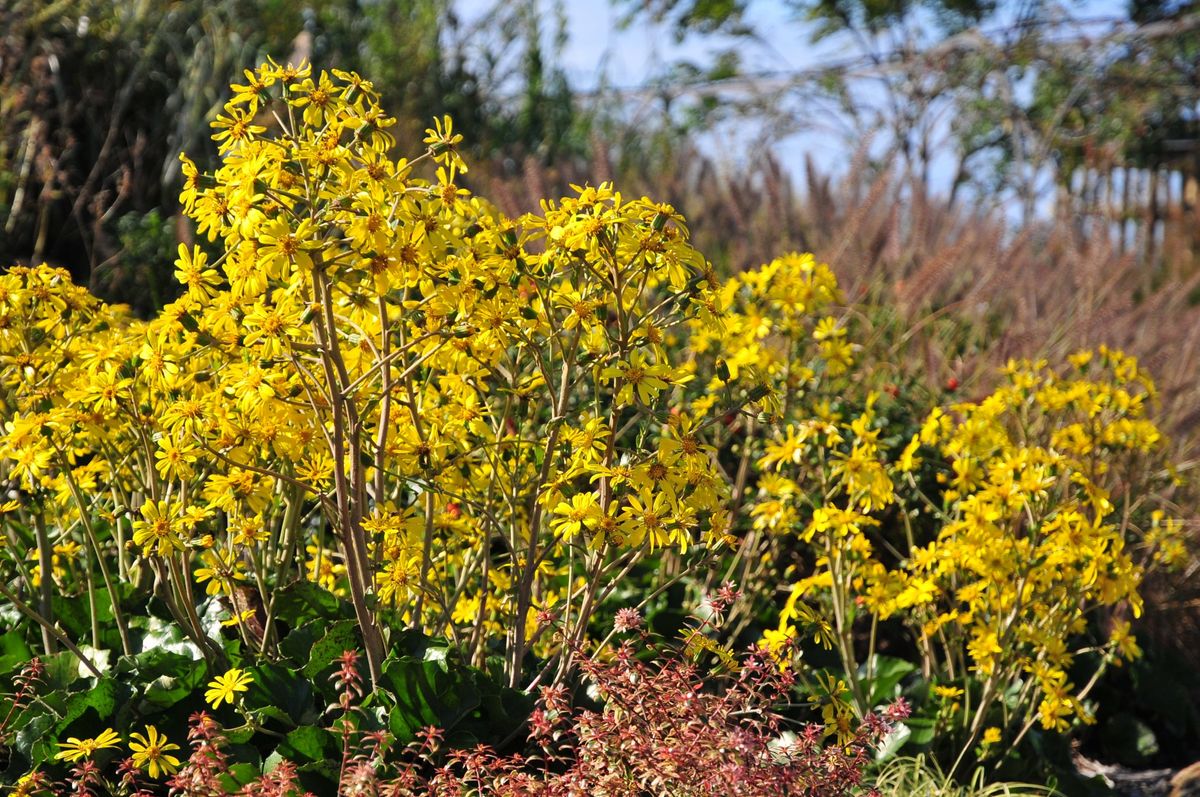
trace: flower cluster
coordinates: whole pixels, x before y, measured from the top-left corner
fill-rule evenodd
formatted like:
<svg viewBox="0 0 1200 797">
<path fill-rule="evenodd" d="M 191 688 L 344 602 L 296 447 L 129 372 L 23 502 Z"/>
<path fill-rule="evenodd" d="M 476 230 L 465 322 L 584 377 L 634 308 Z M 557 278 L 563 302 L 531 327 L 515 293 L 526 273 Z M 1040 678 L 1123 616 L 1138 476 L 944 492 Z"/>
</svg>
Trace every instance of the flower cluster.
<svg viewBox="0 0 1200 797">
<path fill-rule="evenodd" d="M 694 374 L 678 336 L 687 329 L 722 329 L 726 299 L 709 265 L 690 245 L 683 221 L 669 206 L 622 196 L 607 185 L 585 188 L 522 219 L 508 219 L 455 182 L 466 171 L 448 118 L 429 130 L 424 153 L 411 160 L 388 155 L 396 143 L 368 80 L 269 63 L 250 73 L 214 124 L 223 164 L 208 176 L 184 158 L 182 202 L 205 242 L 180 246 L 176 273 L 185 293 L 150 321 L 137 321 L 93 299 L 53 268 L 14 269 L 0 279 L 0 355 L 6 423 L 0 446 L 8 486 L 26 497 L 6 506 L 36 555 L 8 562 L 27 583 L 83 592 L 77 561 L 92 563 L 114 599 L 119 581 L 154 587 L 194 645 L 216 665 L 221 659 L 190 585 L 200 584 L 249 646 L 270 649 L 277 588 L 297 579 L 315 580 L 354 603 L 372 675 L 377 677 L 389 627 L 418 626 L 469 647 L 480 662 L 499 638 L 514 685 L 530 648 L 584 637 L 591 609 L 614 576 L 650 552 L 716 546 L 726 539 L 728 488 L 702 435 L 713 414 L 741 406 L 689 405 L 683 392 Z M 542 634 L 537 617 L 551 611 L 573 619 L 565 635 Z M 125 654 L 131 651 L 127 622 L 116 616 Z"/>
<path fill-rule="evenodd" d="M 886 454 L 879 443 L 885 427 L 876 414 L 874 396 L 857 417 L 834 422 L 804 420 L 787 423 L 760 456 L 759 497 L 750 511 L 759 527 L 795 535 L 815 553 L 815 569 L 795 585 L 767 642 L 777 644 L 811 627 L 837 644 L 859 705 L 868 698 L 852 630 L 856 621 L 868 624 L 872 647 L 879 622 L 901 619 L 923 656 L 925 673 L 943 684 L 934 691 L 947 705 L 948 732 L 993 748 L 1003 733 L 1019 739 L 1036 723 L 1049 730 L 1067 730 L 1074 719 L 1091 720 L 1085 699 L 1095 680 L 1075 685 L 1068 674 L 1077 657 L 1087 653 L 1101 670 L 1138 655 L 1129 620 L 1141 614 L 1140 584 L 1149 567 L 1177 564 L 1184 555 L 1181 524 L 1143 502 L 1158 493 L 1165 438 L 1146 414 L 1155 389 L 1131 357 L 1105 348 L 1072 356 L 1070 372 L 1059 373 L 1043 362 L 1012 362 L 1005 370 L 1005 382 L 986 398 L 934 410 L 903 449 Z M 824 628 L 804 606 L 818 605 L 833 622 Z M 1091 616 L 1103 619 L 1102 637 L 1088 626 Z"/>
<path fill-rule="evenodd" d="M 1068 372 L 1041 362 L 1012 362 L 991 394 L 898 419 L 897 390 L 876 392 L 832 271 L 809 255 L 790 254 L 724 281 L 690 243 L 687 226 L 671 206 L 590 185 L 515 220 L 464 188 L 460 139 L 448 117 L 436 121 L 411 159 L 402 157 L 372 85 L 358 75 L 267 63 L 248 73 L 213 124 L 221 162 L 209 175 L 184 156 L 181 202 L 200 238 L 178 246 L 179 298 L 148 321 L 98 301 L 54 267 L 13 268 L 0 276 L 0 523 L 0 590 L 6 603 L 39 628 L 47 655 L 64 646 L 97 679 L 104 654 L 136 655 L 149 637 L 139 606 L 164 618 L 215 677 L 204 696 L 212 708 L 242 711 L 256 662 L 285 659 L 287 597 L 316 584 L 351 604 L 363 654 L 346 653 L 336 670 L 344 792 L 361 794 L 394 780 L 392 793 L 571 794 L 590 791 L 715 794 L 848 793 L 857 787 L 867 750 L 885 731 L 873 685 L 881 626 L 908 634 L 943 732 L 987 755 L 1039 725 L 1056 733 L 1090 717 L 1087 695 L 1103 670 L 1139 655 L 1131 630 L 1145 573 L 1185 558 L 1180 525 L 1156 501 L 1171 476 L 1164 437 L 1151 418 L 1155 387 L 1133 359 L 1106 347 L 1072 356 Z M 530 725 L 540 756 L 509 758 L 489 749 L 447 753 L 433 730 L 405 754 L 421 765 L 401 767 L 383 735 L 360 732 L 355 706 L 382 681 L 386 651 L 410 629 L 440 638 L 513 688 L 546 687 Z M 189 761 L 157 730 L 67 738 L 58 748 L 80 794 L 101 788 L 100 762 L 123 744 L 130 754 L 115 782 L 129 795 L 168 775 L 188 793 L 224 794 L 228 739 L 210 715 L 194 716 Z M 684 659 L 650 666 L 634 655 L 634 639 L 610 649 L 613 634 L 645 636 L 669 583 L 703 591 L 725 579 L 704 610 L 740 630 L 765 627 L 760 648 L 744 663 L 707 626 L 684 636 Z M 766 704 L 800 684 L 825 722 L 789 736 Z M 560 689 L 582 671 L 606 699 L 603 711 L 573 713 Z M 796 667 L 797 638 L 809 635 L 839 655 L 840 673 Z M 67 598 L 88 603 L 90 640 L 70 638 L 54 614 Z M 300 777 L 285 761 L 245 793 L 293 794 Z M 735 682 L 725 693 L 707 690 L 695 661 L 710 658 Z"/>
</svg>

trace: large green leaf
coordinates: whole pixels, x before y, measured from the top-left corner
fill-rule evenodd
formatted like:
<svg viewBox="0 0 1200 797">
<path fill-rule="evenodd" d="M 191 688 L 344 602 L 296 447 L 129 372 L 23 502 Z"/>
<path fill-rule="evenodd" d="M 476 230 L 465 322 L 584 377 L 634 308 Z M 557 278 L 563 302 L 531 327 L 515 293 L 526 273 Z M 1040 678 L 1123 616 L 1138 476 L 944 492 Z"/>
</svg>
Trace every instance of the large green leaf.
<svg viewBox="0 0 1200 797">
<path fill-rule="evenodd" d="M 248 763 L 241 762 L 230 765 L 220 777 L 223 786 L 228 792 L 233 793 L 238 791 L 243 787 L 258 778 L 261 773 L 257 767 Z"/>
<path fill-rule="evenodd" d="M 186 699 L 205 683 L 205 668 L 203 663 L 196 661 L 180 668 L 177 675 L 164 674 L 145 684 L 144 699 L 147 703 L 160 709 L 166 709 Z"/>
<path fill-rule="evenodd" d="M 90 641 L 91 633 L 91 620 L 90 609 L 85 595 L 71 596 L 63 596 L 59 594 L 54 594 L 51 600 L 51 606 L 53 618 L 57 625 L 73 640 L 81 643 L 86 639 Z"/>
<path fill-rule="evenodd" d="M 289 632 L 280 643 L 280 651 L 287 660 L 296 667 L 304 667 L 310 659 L 312 649 L 317 642 L 325 636 L 329 622 L 323 619 L 316 619 L 307 622 Z"/>
<path fill-rule="evenodd" d="M 280 664 L 267 663 L 249 669 L 254 681 L 245 695 L 245 706 L 261 718 L 277 720 L 287 726 L 297 727 L 313 724 L 319 720 L 320 712 L 316 704 L 314 689 L 307 677 Z"/>
<path fill-rule="evenodd" d="M 388 648 L 393 656 L 397 658 L 407 657 L 422 660 L 443 660 L 447 658 L 451 647 L 448 641 L 439 637 L 431 637 L 412 629 L 391 634 L 388 641 Z"/>
<path fill-rule="evenodd" d="M 116 665 L 116 673 L 120 675 L 129 674 L 141 679 L 151 678 L 168 674 L 178 674 L 181 670 L 201 663 L 200 661 L 186 654 L 161 648 L 152 648 L 136 654 L 119 658 Z"/>
<path fill-rule="evenodd" d="M 89 735 L 92 730 L 112 725 L 110 721 L 120 697 L 128 698 L 129 687 L 107 678 L 79 690 L 71 692 L 61 689 L 41 694 L 37 702 L 21 714 L 16 724 L 19 728 L 15 741 L 15 748 L 28 760 L 37 763 L 50 759 L 57 750 L 57 744 L 77 722 L 83 721 L 89 730 L 76 735 Z"/>
<path fill-rule="evenodd" d="M 36 762 L 48 759 L 54 751 L 52 730 L 57 718 L 48 712 L 34 717 L 18 731 L 14 746 L 26 759 Z"/>
<path fill-rule="evenodd" d="M 320 619 L 331 622 L 340 619 L 347 619 L 353 616 L 352 610 L 335 596 L 314 582 L 300 581 L 291 584 L 281 590 L 274 598 L 274 617 L 292 627 L 298 627 L 311 620 Z"/>
<path fill-rule="evenodd" d="M 328 730 L 310 726 L 292 730 L 262 764 L 262 772 L 270 772 L 284 761 L 288 761 L 295 765 L 302 787 L 315 794 L 335 793 L 339 777 L 342 754 L 340 739 Z"/>
<path fill-rule="evenodd" d="M 481 704 L 481 697 L 469 673 L 451 671 L 445 661 L 424 661 L 406 657 L 390 661 L 383 673 L 382 684 L 388 691 L 392 699 L 392 707 L 389 716 L 389 728 L 399 744 L 405 744 L 415 738 L 417 730 L 430 725 L 449 730 L 471 714 Z"/>
<path fill-rule="evenodd" d="M 468 666 L 445 654 L 445 650 L 436 647 L 426 650 L 427 660 L 404 656 L 388 661 L 385 666 L 378 696 L 388 707 L 387 726 L 401 744 L 411 740 L 420 728 L 432 725 L 444 729 L 451 744 L 466 746 L 480 742 L 499 743 L 526 720 L 533 703 L 531 696 L 506 687 L 483 671 Z"/>
<path fill-rule="evenodd" d="M 327 676 L 337 660 L 347 651 L 361 650 L 362 645 L 357 632 L 357 624 L 351 620 L 340 620 L 329 625 L 323 637 L 313 645 L 307 662 L 302 670 L 303 675 L 311 681 L 322 683 L 327 681 Z"/>
<path fill-rule="evenodd" d="M 898 688 L 901 681 L 916 670 L 916 665 L 903 659 L 876 654 L 872 657 L 871 680 L 865 685 L 868 691 L 870 705 L 876 706 L 890 702 L 900 695 Z M 861 679 L 865 679 L 867 674 L 867 664 L 860 665 L 858 674 Z"/>
<path fill-rule="evenodd" d="M 32 652 L 25 641 L 23 632 L 14 629 L 0 636 L 0 675 L 10 674 L 14 673 L 32 658 Z"/>
<path fill-rule="evenodd" d="M 313 726 L 306 726 L 291 730 L 276 750 L 282 757 L 297 764 L 340 758 L 340 741 L 327 730 Z"/>
<path fill-rule="evenodd" d="M 114 714 L 118 692 L 117 683 L 112 679 L 102 679 L 89 689 L 73 693 L 69 696 L 65 710 L 56 724 L 56 733 L 61 733 L 91 708 L 103 724 Z"/>
<path fill-rule="evenodd" d="M 125 679 L 142 687 L 143 700 L 139 706 L 138 711 L 159 711 L 167 709 L 185 700 L 195 692 L 206 680 L 206 667 L 204 662 L 182 653 L 159 648 L 147 650 L 138 654 L 118 659 L 115 669 L 116 677 Z"/>
<path fill-rule="evenodd" d="M 200 652 L 193 642 L 187 638 L 178 624 L 171 620 L 165 620 L 156 616 L 151 616 L 145 622 L 145 626 L 142 631 L 140 645 L 141 653 L 168 652 L 184 656 L 190 659 L 194 659 L 200 657 Z"/>
<path fill-rule="evenodd" d="M 903 724 L 911 731 L 905 743 L 911 747 L 923 747 L 929 745 L 933 740 L 935 733 L 935 718 L 915 716 L 907 719 Z"/>
<path fill-rule="evenodd" d="M 45 672 L 43 676 L 43 688 L 49 691 L 68 690 L 77 681 L 81 680 L 79 673 L 80 661 L 76 655 L 69 651 L 61 651 L 51 656 L 43 657 L 42 661 L 45 666 Z"/>
</svg>

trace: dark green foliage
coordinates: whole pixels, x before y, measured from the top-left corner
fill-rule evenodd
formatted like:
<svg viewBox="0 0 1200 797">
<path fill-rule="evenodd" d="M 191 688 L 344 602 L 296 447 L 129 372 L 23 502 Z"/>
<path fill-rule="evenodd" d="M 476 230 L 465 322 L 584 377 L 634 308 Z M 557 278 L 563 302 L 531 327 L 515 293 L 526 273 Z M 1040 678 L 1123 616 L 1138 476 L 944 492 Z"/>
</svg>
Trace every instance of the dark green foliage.
<svg viewBox="0 0 1200 797">
<path fill-rule="evenodd" d="M 0 774 L 0 781 L 8 785 L 35 767 L 61 775 L 66 771 L 53 757 L 69 736 L 89 738 L 110 727 L 124 735 L 152 724 L 181 746 L 194 711 L 207 710 L 225 727 L 239 779 L 247 782 L 275 761 L 286 759 L 297 764 L 309 787 L 321 791 L 337 778 L 342 746 L 340 737 L 328 730 L 341 715 L 333 677 L 345 652 L 362 648 L 349 605 L 309 581 L 289 586 L 277 600 L 280 620 L 294 627 L 281 642 L 284 660 L 242 663 L 239 645 L 230 634 L 226 639 L 226 656 L 254 677 L 237 710 L 227 704 L 214 711 L 204 703 L 205 684 L 221 672 L 213 672 L 186 648 L 147 633 L 142 641 L 143 653 L 117 658 L 103 678 L 82 677 L 78 659 L 66 651 L 42 660 L 46 668 L 34 700 L 16 711 L 0 733 L 0 747 L 7 751 L 7 766 Z M 506 743 L 522 726 L 532 707 L 532 698 L 503 686 L 486 672 L 465 665 L 447 643 L 410 630 L 392 638 L 382 684 L 366 696 L 354 721 L 367 730 L 391 730 L 400 746 L 412 740 L 419 729 L 432 725 L 442 728 L 451 747 Z M 24 628 L 0 634 L 0 677 L 8 684 L 30 655 Z M 11 693 L 0 699 L 0 719 L 9 713 Z M 61 618 L 73 616 L 64 603 Z"/>
</svg>

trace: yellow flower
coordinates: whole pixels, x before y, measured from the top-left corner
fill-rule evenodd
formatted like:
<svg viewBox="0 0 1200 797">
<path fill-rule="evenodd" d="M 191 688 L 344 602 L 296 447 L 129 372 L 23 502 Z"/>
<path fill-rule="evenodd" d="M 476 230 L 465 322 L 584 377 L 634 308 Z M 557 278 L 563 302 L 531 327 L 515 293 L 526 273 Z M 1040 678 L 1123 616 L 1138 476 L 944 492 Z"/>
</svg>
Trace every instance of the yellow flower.
<svg viewBox="0 0 1200 797">
<path fill-rule="evenodd" d="M 648 364 L 645 355 L 638 351 L 634 351 L 628 361 L 621 361 L 617 366 L 604 369 L 601 375 L 607 379 L 619 380 L 621 385 L 616 398 L 621 404 L 632 404 L 635 398 L 643 404 L 651 404 L 660 392 L 668 387 L 672 369 L 662 364 Z"/>
<path fill-rule="evenodd" d="M 155 453 L 155 468 L 163 479 L 190 479 L 194 473 L 193 465 L 197 460 L 197 447 L 189 441 L 180 442 L 170 438 L 162 438 L 159 442 L 159 446 Z"/>
<path fill-rule="evenodd" d="M 178 745 L 171 743 L 153 726 L 147 725 L 145 734 L 131 733 L 129 745 L 134 766 L 147 772 L 151 778 L 157 779 L 161 775 L 168 775 L 178 770 L 181 761 L 169 752 L 181 749 Z"/>
<path fill-rule="evenodd" d="M 265 71 L 255 72 L 245 68 L 244 73 L 248 81 L 245 85 L 231 84 L 234 95 L 230 101 L 231 106 L 244 104 L 248 105 L 250 112 L 256 111 L 260 103 L 265 100 L 269 88 L 274 82 L 274 78 L 267 75 Z"/>
<path fill-rule="evenodd" d="M 246 692 L 253 679 L 249 674 L 240 669 L 233 668 L 209 682 L 205 697 L 206 701 L 215 709 L 219 707 L 222 702 L 227 702 L 232 705 L 237 698 L 238 693 Z"/>
<path fill-rule="evenodd" d="M 95 373 L 79 388 L 68 393 L 67 398 L 85 406 L 97 413 L 115 413 L 121 401 L 128 399 L 129 391 L 132 381 L 122 377 L 116 369 L 111 366 Z"/>
<path fill-rule="evenodd" d="M 427 128 L 423 142 L 429 146 L 437 162 L 448 165 L 451 169 L 449 174 L 451 181 L 457 173 L 466 173 L 469 169 L 457 151 L 457 146 L 463 139 L 463 135 L 454 133 L 452 120 L 449 115 L 445 115 L 440 119 L 434 118 L 434 128 Z"/>
<path fill-rule="evenodd" d="M 219 148 L 223 152 L 236 143 L 247 141 L 265 131 L 265 127 L 252 124 L 252 115 L 239 109 L 227 106 L 226 111 L 228 115 L 220 115 L 209 125 L 218 131 L 211 138 L 219 143 Z"/>
<path fill-rule="evenodd" d="M 588 492 L 578 494 L 572 497 L 570 502 L 562 501 L 552 510 L 554 515 L 561 516 L 552 523 L 555 532 L 566 538 L 571 538 L 579 534 L 583 528 L 594 528 L 602 515 L 595 493 Z"/>
<path fill-rule="evenodd" d="M 906 446 L 896 463 L 896 469 L 901 472 L 910 472 L 921 466 L 922 460 L 916 454 L 920 446 L 921 441 L 919 436 L 914 436 Z"/>
<path fill-rule="evenodd" d="M 398 605 L 416 591 L 419 580 L 419 556 L 402 556 L 383 565 L 382 570 L 376 574 L 376 581 L 378 588 L 378 594 L 380 601 L 386 605 Z"/>
<path fill-rule="evenodd" d="M 943 700 L 951 700 L 960 697 L 964 694 L 964 690 L 958 687 L 937 685 L 932 688 L 937 697 Z"/>
<path fill-rule="evenodd" d="M 175 276 L 178 281 L 187 288 L 189 295 L 200 300 L 206 299 L 214 295 L 221 278 L 215 269 L 207 268 L 207 255 L 195 244 L 190 251 L 186 245 L 181 243 L 178 247 L 179 258 L 175 262 L 176 267 Z"/>
<path fill-rule="evenodd" d="M 30 797 L 46 794 L 48 785 L 45 774 L 35 770 L 31 772 L 21 776 L 17 781 L 11 793 L 11 797 Z"/>
<path fill-rule="evenodd" d="M 173 502 L 169 504 L 164 501 L 145 501 L 140 510 L 143 519 L 133 522 L 133 541 L 142 547 L 144 552 L 148 554 L 153 553 L 164 557 L 169 555 L 174 550 L 183 550 L 185 546 L 178 517 L 180 508 L 178 504 Z"/>
<path fill-rule="evenodd" d="M 985 746 L 990 746 L 999 742 L 1002 737 L 1001 729 L 997 727 L 993 726 L 986 729 L 982 737 L 982 744 Z"/>
<path fill-rule="evenodd" d="M 97 750 L 113 748 L 117 747 L 120 740 L 119 736 L 110 727 L 93 738 L 80 739 L 76 737 L 69 737 L 68 741 L 59 743 L 60 750 L 54 757 L 58 760 L 65 760 L 69 762 L 74 762 L 84 758 L 90 758 Z"/>
<path fill-rule="evenodd" d="M 842 337 L 846 335 L 846 330 L 840 326 L 838 319 L 831 317 L 825 317 L 818 322 L 813 333 L 814 340 L 821 341 Z"/>
<path fill-rule="evenodd" d="M 1131 660 L 1141 657 L 1141 650 L 1135 639 L 1130 632 L 1131 624 L 1127 621 L 1116 621 L 1110 634 L 1110 643 L 1115 649 L 1119 657 L 1118 662 L 1122 659 Z"/>
<path fill-rule="evenodd" d="M 648 539 L 651 550 L 670 544 L 672 536 L 669 526 L 670 510 L 665 496 L 661 493 L 651 493 L 643 490 L 638 497 L 629 496 L 627 505 L 623 507 L 621 519 L 622 529 L 633 545 L 641 545 L 644 540 Z"/>
<path fill-rule="evenodd" d="M 200 188 L 200 174 L 194 162 L 182 153 L 178 156 L 181 163 L 181 169 L 184 179 L 184 186 L 179 197 L 180 201 L 186 212 L 190 214 L 194 212 L 198 192 Z"/>
<path fill-rule="evenodd" d="M 762 638 L 759 643 L 767 652 L 780 668 L 786 669 L 791 663 L 792 655 L 784 656 L 785 650 L 790 652 L 795 642 L 797 631 L 792 627 L 788 626 L 778 629 L 768 628 L 764 630 Z"/>
<path fill-rule="evenodd" d="M 222 627 L 235 627 L 243 624 L 257 613 L 254 609 L 248 609 L 221 621 Z"/>
</svg>

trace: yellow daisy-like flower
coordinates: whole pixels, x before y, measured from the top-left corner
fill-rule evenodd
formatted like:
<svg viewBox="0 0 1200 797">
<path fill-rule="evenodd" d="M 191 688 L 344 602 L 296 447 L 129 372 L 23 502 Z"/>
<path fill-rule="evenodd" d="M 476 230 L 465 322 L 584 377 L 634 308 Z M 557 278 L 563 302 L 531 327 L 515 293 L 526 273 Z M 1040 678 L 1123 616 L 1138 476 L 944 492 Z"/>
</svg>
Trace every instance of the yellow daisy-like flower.
<svg viewBox="0 0 1200 797">
<path fill-rule="evenodd" d="M 134 766 L 147 772 L 151 778 L 157 779 L 162 775 L 168 775 L 178 771 L 181 761 L 169 752 L 181 749 L 178 745 L 171 743 L 153 726 L 147 725 L 145 734 L 131 733 L 129 745 Z"/>
<path fill-rule="evenodd" d="M 40 795 L 45 793 L 47 788 L 47 779 L 44 774 L 35 770 L 20 777 L 17 781 L 11 795 L 13 797 L 34 797 L 34 795 Z"/>
<path fill-rule="evenodd" d="M 964 694 L 964 690 L 958 687 L 950 686 L 944 686 L 938 685 L 933 688 L 934 693 L 940 698 L 944 700 L 953 699 L 960 697 Z"/>
<path fill-rule="evenodd" d="M 176 550 L 184 550 L 185 543 L 181 533 L 182 529 L 178 519 L 180 508 L 177 502 L 155 501 L 146 501 L 139 510 L 143 520 L 135 520 L 133 526 L 133 542 L 140 546 L 147 555 L 154 553 L 162 557 L 166 557 Z"/>
<path fill-rule="evenodd" d="M 74 762 L 84 758 L 89 758 L 98 750 L 118 747 L 121 738 L 110 727 L 93 738 L 82 739 L 75 737 L 71 737 L 65 742 L 59 743 L 60 750 L 55 756 L 57 760 L 65 760 L 69 762 Z"/>
<path fill-rule="evenodd" d="M 237 698 L 238 693 L 247 691 L 253 680 L 251 676 L 241 669 L 234 668 L 209 682 L 205 697 L 206 701 L 215 709 L 224 701 L 233 704 Z"/>
</svg>

